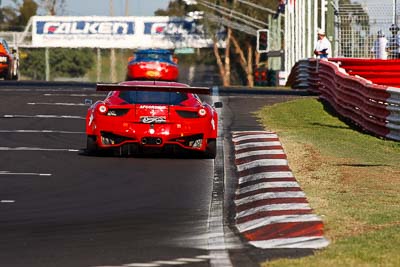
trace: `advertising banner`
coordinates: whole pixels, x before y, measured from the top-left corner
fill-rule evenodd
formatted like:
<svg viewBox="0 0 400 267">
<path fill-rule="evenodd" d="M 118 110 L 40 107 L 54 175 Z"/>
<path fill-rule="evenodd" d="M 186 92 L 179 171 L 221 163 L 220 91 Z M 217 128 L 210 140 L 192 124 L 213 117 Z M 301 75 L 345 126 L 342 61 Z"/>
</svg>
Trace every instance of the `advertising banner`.
<svg viewBox="0 0 400 267">
<path fill-rule="evenodd" d="M 163 16 L 157 17 L 133 17 L 129 16 L 121 17 L 102 17 L 98 16 L 88 17 L 60 16 L 36 16 L 33 18 L 32 35 L 32 45 L 36 47 L 64 47 L 77 48 L 81 47 L 102 48 L 160 48 L 171 49 L 189 47 L 194 48 L 211 47 L 213 44 L 212 38 L 208 37 L 205 33 L 202 26 L 197 24 L 193 19 L 187 18 L 167 17 Z"/>
</svg>

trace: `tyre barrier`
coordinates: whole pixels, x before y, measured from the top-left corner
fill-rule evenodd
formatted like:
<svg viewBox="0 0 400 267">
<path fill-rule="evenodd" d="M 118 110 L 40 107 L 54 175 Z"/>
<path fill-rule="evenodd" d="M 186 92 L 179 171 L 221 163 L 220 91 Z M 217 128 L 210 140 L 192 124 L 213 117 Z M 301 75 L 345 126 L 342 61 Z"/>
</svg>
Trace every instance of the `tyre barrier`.
<svg viewBox="0 0 400 267">
<path fill-rule="evenodd" d="M 234 202 L 236 209 L 236 228 L 247 241 L 253 246 L 264 249 L 279 248 L 297 248 L 320 249 L 328 246 L 329 242 L 323 235 L 323 223 L 320 217 L 314 215 L 304 193 L 301 189 L 289 167 L 286 156 L 278 137 L 275 133 L 262 131 L 244 131 L 240 132 L 233 132 L 233 141 L 235 153 L 235 162 L 239 180 Z"/>
<path fill-rule="evenodd" d="M 368 72 L 368 66 L 362 65 L 367 63 L 367 60 L 353 59 L 336 59 L 324 60 L 311 59 L 305 60 L 309 66 L 307 69 L 303 68 L 302 71 L 308 71 L 308 75 L 314 75 L 318 78 L 312 79 L 308 79 L 308 85 L 311 92 L 319 94 L 319 98 L 329 103 L 335 110 L 339 114 L 364 130 L 372 134 L 389 139 L 400 141 L 400 88 L 375 83 L 370 80 L 379 81 L 383 81 L 387 84 L 394 84 L 400 86 L 400 76 L 393 75 L 391 79 L 384 79 L 391 73 L 400 72 L 400 60 L 369 60 L 370 64 L 378 63 L 377 67 L 369 66 L 370 71 Z M 292 78 L 292 86 L 298 84 L 298 80 L 303 80 L 295 74 L 300 70 L 295 70 Z M 356 75 L 349 75 L 348 70 L 352 73 L 363 73 L 363 77 Z M 383 71 L 377 72 L 378 68 Z M 341 68 L 342 64 L 345 68 Z"/>
</svg>

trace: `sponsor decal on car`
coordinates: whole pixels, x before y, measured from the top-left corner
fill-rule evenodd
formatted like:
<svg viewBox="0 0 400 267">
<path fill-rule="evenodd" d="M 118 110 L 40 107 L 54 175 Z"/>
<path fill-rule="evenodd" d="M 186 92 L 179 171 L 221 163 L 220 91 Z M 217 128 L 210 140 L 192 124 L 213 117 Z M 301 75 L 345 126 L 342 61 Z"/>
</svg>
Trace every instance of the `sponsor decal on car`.
<svg viewBox="0 0 400 267">
<path fill-rule="evenodd" d="M 145 123 L 165 123 L 166 121 L 166 117 L 150 116 L 142 116 L 144 117 L 140 117 L 140 122 Z"/>
<path fill-rule="evenodd" d="M 157 109 L 161 111 L 163 111 L 167 109 L 167 106 L 155 105 L 140 105 L 139 108 L 142 109 L 153 109 L 151 110 Z"/>
</svg>

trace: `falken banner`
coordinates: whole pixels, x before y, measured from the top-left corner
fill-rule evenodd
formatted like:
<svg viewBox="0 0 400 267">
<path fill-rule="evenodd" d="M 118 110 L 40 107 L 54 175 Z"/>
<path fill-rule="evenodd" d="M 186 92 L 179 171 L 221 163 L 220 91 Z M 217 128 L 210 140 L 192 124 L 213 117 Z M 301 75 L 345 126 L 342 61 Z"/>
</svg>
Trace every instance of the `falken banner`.
<svg viewBox="0 0 400 267">
<path fill-rule="evenodd" d="M 102 48 L 150 48 L 154 47 L 161 48 L 170 49 L 186 47 L 200 48 L 205 47 L 211 47 L 213 43 L 212 39 L 205 34 L 202 26 L 197 24 L 194 20 L 189 18 L 167 17 L 163 16 L 157 17 L 132 17 L 128 16 L 120 17 L 107 17 L 93 16 L 89 17 L 85 16 L 81 17 L 73 16 L 34 16 L 32 30 L 32 45 L 36 47 L 62 47 L 77 48 L 81 47 Z M 223 45 L 222 41 L 219 45 Z"/>
</svg>

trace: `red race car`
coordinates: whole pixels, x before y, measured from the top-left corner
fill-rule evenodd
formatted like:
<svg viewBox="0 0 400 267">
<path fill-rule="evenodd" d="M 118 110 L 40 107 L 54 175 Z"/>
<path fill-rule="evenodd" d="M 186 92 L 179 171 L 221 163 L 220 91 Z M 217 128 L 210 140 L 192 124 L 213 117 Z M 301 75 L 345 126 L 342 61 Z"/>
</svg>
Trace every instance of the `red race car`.
<svg viewBox="0 0 400 267">
<path fill-rule="evenodd" d="M 173 57 L 173 55 L 171 51 L 164 49 L 143 49 L 135 52 L 133 56 L 129 58 L 129 63 L 128 61 L 126 80 L 152 80 L 173 81 L 177 81 L 178 79 L 179 72 L 177 63 L 177 59 Z"/>
<path fill-rule="evenodd" d="M 210 94 L 210 89 L 205 87 L 191 87 L 185 84 L 175 82 L 155 81 L 128 81 L 117 84 L 97 84 L 97 91 L 110 91 L 105 100 L 92 104 L 88 110 L 86 118 L 87 150 L 88 155 L 103 151 L 113 151 L 120 155 L 126 156 L 147 151 L 156 152 L 168 152 L 193 151 L 209 158 L 216 158 L 216 144 L 218 125 L 218 115 L 215 108 L 221 108 L 223 103 L 217 102 L 212 106 L 200 100 L 198 94 Z"/>
<path fill-rule="evenodd" d="M 19 58 L 16 50 L 14 49 L 10 49 L 8 45 L 6 40 L 2 38 L 0 38 L 0 77 L 2 77 L 6 80 L 18 80 L 19 74 Z"/>
</svg>

